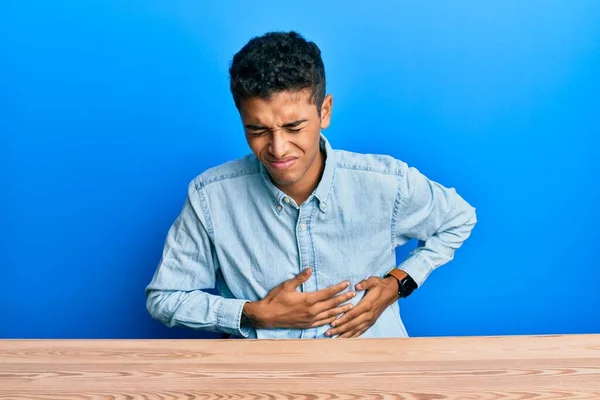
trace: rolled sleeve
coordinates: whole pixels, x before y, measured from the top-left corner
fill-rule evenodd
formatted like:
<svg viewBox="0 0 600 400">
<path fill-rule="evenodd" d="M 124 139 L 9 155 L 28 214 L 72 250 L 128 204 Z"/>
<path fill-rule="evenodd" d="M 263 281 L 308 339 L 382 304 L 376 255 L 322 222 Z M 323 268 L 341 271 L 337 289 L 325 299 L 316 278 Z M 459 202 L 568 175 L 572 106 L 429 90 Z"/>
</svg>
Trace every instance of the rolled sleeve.
<svg viewBox="0 0 600 400">
<path fill-rule="evenodd" d="M 414 253 L 413 255 L 409 257 L 397 267 L 407 273 L 408 275 L 414 279 L 418 286 L 421 286 L 429 276 L 434 269 L 434 267 L 418 253 Z"/>
<path fill-rule="evenodd" d="M 231 334 L 248 338 L 253 328 L 243 327 L 240 325 L 244 304 L 248 302 L 247 300 L 231 299 L 223 299 L 219 307 L 217 314 L 217 322 L 221 331 Z"/>
<path fill-rule="evenodd" d="M 404 243 L 409 239 L 415 239 L 419 241 L 418 245 L 398 267 L 407 273 L 421 286 L 426 280 L 433 270 L 453 260 L 456 251 L 469 237 L 477 221 L 475 209 L 460 196 L 454 188 L 448 188 L 427 178 L 415 168 L 409 166 L 403 162 L 399 162 L 399 168 L 398 191 L 392 218 L 392 237 L 394 242 L 393 247 L 398 243 Z"/>
</svg>

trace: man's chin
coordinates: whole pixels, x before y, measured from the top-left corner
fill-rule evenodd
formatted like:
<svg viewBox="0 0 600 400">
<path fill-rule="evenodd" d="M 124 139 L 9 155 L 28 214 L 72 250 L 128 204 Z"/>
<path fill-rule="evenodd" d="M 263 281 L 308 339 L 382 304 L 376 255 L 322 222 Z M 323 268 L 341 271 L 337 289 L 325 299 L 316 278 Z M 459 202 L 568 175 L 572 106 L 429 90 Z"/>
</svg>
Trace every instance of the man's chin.
<svg viewBox="0 0 600 400">
<path fill-rule="evenodd" d="M 279 186 L 287 186 L 296 183 L 297 180 L 296 179 L 292 179 L 288 177 L 274 177 L 272 176 L 274 182 Z"/>
<path fill-rule="evenodd" d="M 273 182 L 279 186 L 285 186 L 293 184 L 297 182 L 297 180 L 295 176 L 289 174 L 285 174 L 279 173 L 276 171 L 269 171 L 269 173 Z"/>
</svg>

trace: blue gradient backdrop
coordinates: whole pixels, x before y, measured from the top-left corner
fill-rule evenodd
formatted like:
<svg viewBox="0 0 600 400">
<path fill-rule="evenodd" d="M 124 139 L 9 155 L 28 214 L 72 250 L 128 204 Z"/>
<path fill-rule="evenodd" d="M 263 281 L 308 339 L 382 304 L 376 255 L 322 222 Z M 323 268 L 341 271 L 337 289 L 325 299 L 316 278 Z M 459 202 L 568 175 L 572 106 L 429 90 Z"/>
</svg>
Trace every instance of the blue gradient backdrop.
<svg viewBox="0 0 600 400">
<path fill-rule="evenodd" d="M 321 45 L 328 75 L 328 91 L 334 95 L 333 124 L 326 133 L 335 147 L 364 152 L 388 153 L 407 161 L 435 180 L 455 188 L 478 209 L 479 224 L 454 261 L 436 271 L 420 290 L 400 305 L 411 336 L 531 334 L 600 332 L 600 263 L 599 259 L 600 193 L 599 143 L 600 123 L 600 1 L 463 1 L 365 2 L 125 1 L 5 1 L 0 2 L 0 338 L 158 338 L 214 337 L 205 333 L 164 327 L 147 316 L 143 291 L 158 263 L 165 234 L 182 206 L 188 182 L 205 168 L 245 154 L 247 150 L 238 116 L 228 91 L 227 69 L 232 55 L 251 37 L 272 30 L 296 29 Z M 398 250 L 404 258 L 409 247 Z"/>
</svg>

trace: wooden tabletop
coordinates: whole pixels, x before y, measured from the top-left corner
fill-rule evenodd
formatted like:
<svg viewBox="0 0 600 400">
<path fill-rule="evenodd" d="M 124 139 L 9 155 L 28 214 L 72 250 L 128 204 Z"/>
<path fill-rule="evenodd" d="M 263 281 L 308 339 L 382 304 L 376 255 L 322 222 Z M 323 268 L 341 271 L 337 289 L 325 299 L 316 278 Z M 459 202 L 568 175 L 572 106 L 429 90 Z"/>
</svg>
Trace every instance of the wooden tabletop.
<svg viewBox="0 0 600 400">
<path fill-rule="evenodd" d="M 259 399 L 418 399 L 422 400 L 455 399 L 600 399 L 600 335 L 563 335 L 559 336 L 527 336 L 371 339 L 256 340 L 0 340 L 0 399 L 6 399 Z"/>
</svg>

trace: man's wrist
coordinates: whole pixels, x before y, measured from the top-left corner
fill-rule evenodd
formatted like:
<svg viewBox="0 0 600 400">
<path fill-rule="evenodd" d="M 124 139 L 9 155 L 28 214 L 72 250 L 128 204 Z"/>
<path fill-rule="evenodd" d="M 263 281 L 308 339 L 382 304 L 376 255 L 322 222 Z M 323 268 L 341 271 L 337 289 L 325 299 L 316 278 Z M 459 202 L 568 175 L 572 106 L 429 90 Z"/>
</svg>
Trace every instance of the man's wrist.
<svg viewBox="0 0 600 400">
<path fill-rule="evenodd" d="M 242 314 L 240 322 L 240 327 L 261 328 L 266 326 L 265 322 L 262 316 L 261 310 L 261 306 L 260 302 L 248 302 L 243 305 Z"/>
<path fill-rule="evenodd" d="M 400 281 L 395 277 L 391 275 L 389 275 L 384 278 L 385 281 L 393 282 L 397 293 L 400 289 Z"/>
<path fill-rule="evenodd" d="M 394 268 L 386 274 L 386 278 L 394 279 L 397 281 L 399 298 L 408 297 L 418 286 L 412 277 L 406 272 L 398 268 Z"/>
<path fill-rule="evenodd" d="M 398 268 L 394 268 L 387 273 L 385 277 L 388 278 L 386 277 L 394 278 L 400 285 L 400 283 L 408 274 L 404 271 Z"/>
</svg>

